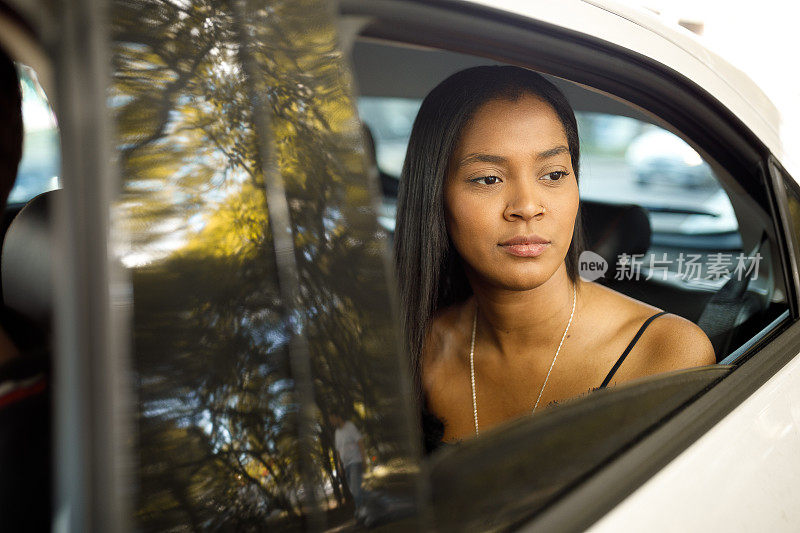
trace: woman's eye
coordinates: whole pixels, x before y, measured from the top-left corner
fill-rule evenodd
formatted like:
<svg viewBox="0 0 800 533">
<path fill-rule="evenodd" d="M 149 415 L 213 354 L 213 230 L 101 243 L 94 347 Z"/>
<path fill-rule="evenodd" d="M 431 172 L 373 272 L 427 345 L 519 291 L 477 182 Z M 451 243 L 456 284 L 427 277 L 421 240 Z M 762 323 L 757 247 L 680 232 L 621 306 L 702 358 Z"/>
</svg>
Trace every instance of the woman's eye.
<svg viewBox="0 0 800 533">
<path fill-rule="evenodd" d="M 477 183 L 481 183 L 487 185 L 492 185 L 497 183 L 501 180 L 495 176 L 485 176 L 471 179 L 470 181 Z"/>
<path fill-rule="evenodd" d="M 543 180 L 544 179 L 552 181 L 558 181 L 569 174 L 568 172 L 564 171 L 553 171 L 543 176 Z"/>
</svg>

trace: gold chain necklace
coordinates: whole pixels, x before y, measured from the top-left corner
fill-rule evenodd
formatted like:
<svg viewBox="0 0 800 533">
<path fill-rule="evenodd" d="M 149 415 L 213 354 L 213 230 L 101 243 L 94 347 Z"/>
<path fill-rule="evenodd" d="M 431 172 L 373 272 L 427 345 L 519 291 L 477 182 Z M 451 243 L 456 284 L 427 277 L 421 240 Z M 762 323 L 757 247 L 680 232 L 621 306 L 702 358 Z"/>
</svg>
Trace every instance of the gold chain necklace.
<svg viewBox="0 0 800 533">
<path fill-rule="evenodd" d="M 474 317 L 471 340 L 470 357 L 470 369 L 472 393 L 473 411 L 476 437 L 479 436 L 478 410 L 477 403 L 474 366 L 474 349 L 476 332 L 477 318 L 477 305 Z M 576 288 L 573 284 L 573 299 L 572 310 L 566 327 L 540 391 L 532 411 L 532 415 L 535 412 L 556 360 L 572 322 L 575 310 L 576 302 Z"/>
</svg>

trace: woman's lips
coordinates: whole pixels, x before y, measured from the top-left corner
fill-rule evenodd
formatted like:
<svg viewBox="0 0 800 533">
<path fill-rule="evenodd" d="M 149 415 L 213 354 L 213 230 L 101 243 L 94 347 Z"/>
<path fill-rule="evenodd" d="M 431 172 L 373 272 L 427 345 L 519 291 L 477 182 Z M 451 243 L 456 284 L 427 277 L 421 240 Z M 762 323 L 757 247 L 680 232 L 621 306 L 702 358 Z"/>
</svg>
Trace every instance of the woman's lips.
<svg viewBox="0 0 800 533">
<path fill-rule="evenodd" d="M 536 257 L 540 255 L 549 247 L 550 243 L 527 243 L 525 244 L 507 244 L 499 245 L 509 254 L 521 257 Z"/>
<path fill-rule="evenodd" d="M 504 250 L 512 255 L 523 257 L 534 257 L 538 256 L 544 252 L 550 244 L 550 241 L 537 235 L 530 235 L 526 236 L 516 236 L 499 244 Z"/>
</svg>

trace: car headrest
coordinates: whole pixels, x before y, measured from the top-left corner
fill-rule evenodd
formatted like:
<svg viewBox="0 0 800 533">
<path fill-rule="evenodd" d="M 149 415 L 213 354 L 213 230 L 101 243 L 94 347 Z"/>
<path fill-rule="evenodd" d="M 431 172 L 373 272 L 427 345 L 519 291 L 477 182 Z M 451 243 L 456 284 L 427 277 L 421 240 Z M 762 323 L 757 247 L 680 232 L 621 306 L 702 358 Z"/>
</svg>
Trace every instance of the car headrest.
<svg viewBox="0 0 800 533">
<path fill-rule="evenodd" d="M 647 212 L 643 207 L 632 204 L 611 204 L 589 201 L 582 201 L 581 205 L 586 241 L 586 248 L 602 256 L 607 262 L 610 268 L 614 268 L 622 254 L 643 254 L 648 251 L 651 241 L 651 228 Z"/>
<path fill-rule="evenodd" d="M 52 242 L 50 220 L 54 198 L 61 191 L 51 191 L 36 196 L 26 204 L 12 221 L 5 235 L 0 263 L 3 300 L 5 305 L 37 324 L 47 324 L 52 316 L 53 303 L 52 262 Z"/>
<path fill-rule="evenodd" d="M 396 199 L 398 197 L 399 179 L 391 176 L 380 170 L 377 164 L 377 155 L 374 137 L 370 128 L 365 122 L 362 122 L 362 131 L 367 152 L 370 159 L 370 163 L 377 171 L 379 177 L 381 190 L 383 197 Z"/>
</svg>

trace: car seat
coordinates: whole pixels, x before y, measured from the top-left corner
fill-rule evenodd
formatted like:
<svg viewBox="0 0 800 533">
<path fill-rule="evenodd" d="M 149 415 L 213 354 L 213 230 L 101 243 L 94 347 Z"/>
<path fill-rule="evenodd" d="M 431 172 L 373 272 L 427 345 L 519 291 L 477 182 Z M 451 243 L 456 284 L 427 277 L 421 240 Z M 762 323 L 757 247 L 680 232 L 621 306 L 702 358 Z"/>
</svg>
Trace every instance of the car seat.
<svg viewBox="0 0 800 533">
<path fill-rule="evenodd" d="M 22 316 L 44 330 L 48 330 L 51 322 L 53 305 L 52 260 L 52 240 L 50 230 L 50 215 L 52 203 L 60 191 L 50 191 L 36 196 L 26 204 L 12 220 L 4 237 L 0 264 L 3 302 L 6 307 Z"/>
<path fill-rule="evenodd" d="M 581 204 L 584 232 L 586 240 L 586 249 L 598 254 L 607 262 L 609 269 L 606 274 L 607 281 L 612 282 L 615 273 L 619 257 L 625 254 L 632 255 L 646 253 L 650 247 L 651 239 L 651 229 L 647 211 L 640 206 L 631 204 L 611 204 L 582 200 Z"/>
</svg>

